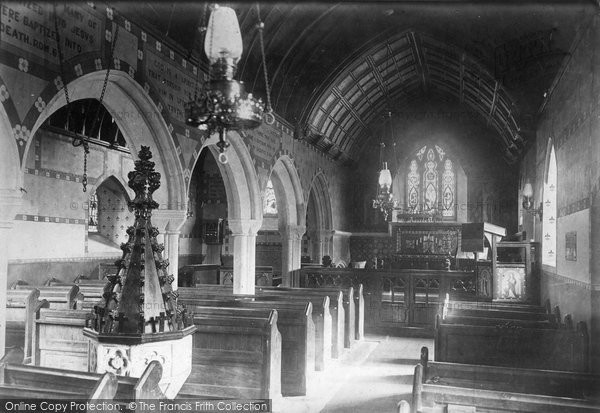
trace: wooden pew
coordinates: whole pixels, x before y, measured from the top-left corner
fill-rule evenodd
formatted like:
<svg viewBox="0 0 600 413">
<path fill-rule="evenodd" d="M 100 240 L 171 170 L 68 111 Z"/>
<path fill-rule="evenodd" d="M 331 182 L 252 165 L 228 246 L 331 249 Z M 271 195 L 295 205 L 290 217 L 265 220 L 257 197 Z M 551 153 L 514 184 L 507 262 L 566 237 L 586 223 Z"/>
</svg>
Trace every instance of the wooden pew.
<svg viewBox="0 0 600 413">
<path fill-rule="evenodd" d="M 117 392 L 118 382 L 117 377 L 111 373 L 102 374 L 74 372 L 60 369 L 27 365 L 4 364 L 0 366 L 0 396 L 5 398 L 34 399 L 101 400 L 112 400 Z"/>
<path fill-rule="evenodd" d="M 288 336 L 285 326 L 290 320 L 295 329 L 298 324 L 298 317 L 305 318 L 305 314 L 311 314 L 312 322 L 305 322 L 308 326 L 313 328 L 313 332 L 307 332 L 306 337 L 314 337 L 313 344 L 306 345 L 306 351 L 314 352 L 314 361 L 309 364 L 309 371 L 313 369 L 319 371 L 324 370 L 326 365 L 331 358 L 331 320 L 329 312 L 328 299 L 323 299 L 323 303 L 319 306 L 315 306 L 309 301 L 289 302 L 283 301 L 275 297 L 266 296 L 262 297 L 251 296 L 209 295 L 197 298 L 180 297 L 180 301 L 185 304 L 187 308 L 193 311 L 195 306 L 216 306 L 273 309 L 278 310 L 278 328 L 282 336 L 283 358 L 285 359 L 289 340 L 293 347 L 298 340 L 297 333 L 291 334 L 291 340 Z M 326 309 L 324 318 L 324 309 Z M 316 324 L 320 321 L 320 325 Z"/>
<path fill-rule="evenodd" d="M 306 395 L 308 384 L 312 377 L 315 366 L 314 333 L 314 327 L 311 314 L 312 306 L 309 302 L 298 305 L 287 303 L 280 303 L 275 308 L 278 314 L 277 327 L 281 336 L 281 392 L 283 396 L 291 396 Z M 184 301 L 186 307 L 196 315 L 239 317 L 250 317 L 263 316 L 273 309 L 273 303 L 254 303 L 243 300 L 195 300 L 193 301 Z"/>
<path fill-rule="evenodd" d="M 276 399 L 281 397 L 281 337 L 277 327 L 277 311 L 272 310 L 264 313 L 265 317 L 244 317 L 236 318 L 225 316 L 195 315 L 194 320 L 197 329 L 194 335 L 194 346 L 192 360 L 192 372 L 178 394 L 183 395 L 222 398 L 264 398 Z"/>
<path fill-rule="evenodd" d="M 516 326 L 499 326 L 448 324 L 440 322 L 439 314 L 436 321 L 435 339 L 435 360 L 444 362 L 544 369 L 586 372 L 588 365 L 588 335 L 585 323 L 580 322 L 576 330 L 541 328 L 520 328 Z"/>
<path fill-rule="evenodd" d="M 346 317 L 345 315 L 343 294 L 341 290 L 335 289 L 329 291 L 326 289 L 300 289 L 290 288 L 290 289 L 275 287 L 268 288 L 256 286 L 256 293 L 257 297 L 268 296 L 279 296 L 284 297 L 288 300 L 303 300 L 307 299 L 319 301 L 327 296 L 330 300 L 330 308 L 332 323 L 332 344 L 331 357 L 335 359 L 341 357 L 344 346 L 345 329 L 346 325 L 345 321 Z M 219 295 L 228 294 L 232 294 L 232 286 L 214 285 L 206 284 L 197 286 L 195 291 L 189 290 L 184 294 L 215 294 Z M 313 302 L 313 306 L 319 304 Z"/>
<path fill-rule="evenodd" d="M 448 315 L 485 318 L 508 319 L 534 321 L 544 321 L 556 325 L 557 321 L 554 314 L 548 314 L 535 312 L 519 311 L 499 309 L 449 309 L 447 313 Z"/>
<path fill-rule="evenodd" d="M 49 303 L 45 300 L 39 300 L 39 290 L 35 289 L 29 290 L 7 290 L 6 320 L 6 343 L 7 354 L 9 348 L 24 353 L 19 357 L 21 363 L 28 364 L 32 362 L 32 351 L 34 324 L 39 315 L 41 308 L 49 308 Z"/>
<path fill-rule="evenodd" d="M 445 303 L 448 309 L 478 309 L 497 310 L 520 311 L 548 314 L 552 313 L 549 301 L 543 306 L 521 303 L 502 302 L 494 301 L 464 301 L 446 300 Z"/>
<path fill-rule="evenodd" d="M 548 321 L 536 321 L 517 319 L 496 318 L 492 318 L 473 316 L 447 315 L 443 320 L 444 323 L 449 324 L 475 325 L 482 326 L 512 327 L 519 328 L 525 328 L 556 329 L 558 324 Z"/>
<path fill-rule="evenodd" d="M 139 378 L 118 376 L 118 387 L 114 399 L 126 403 L 130 401 L 166 399 L 165 395 L 159 387 L 159 383 L 162 378 L 163 370 L 162 366 L 159 361 L 153 360 L 148 365 L 145 370 Z M 139 408 L 135 411 L 145 411 Z"/>
<path fill-rule="evenodd" d="M 39 299 L 48 301 L 51 309 L 75 309 L 77 306 L 77 301 L 81 299 L 79 295 L 79 289 L 76 285 L 68 285 L 50 286 L 41 286 L 19 285 L 14 286 L 16 290 L 27 290 L 38 289 L 40 293 Z"/>
<path fill-rule="evenodd" d="M 260 287 L 259 290 L 267 293 L 271 291 L 275 292 L 284 291 L 289 291 L 304 296 L 315 294 L 320 296 L 321 291 L 325 291 L 331 293 L 330 300 L 335 299 L 340 290 L 343 294 L 344 322 L 344 348 L 350 348 L 356 339 L 356 305 L 354 297 L 354 287 L 340 288 L 324 287 L 319 289 L 307 288 L 273 287 Z"/>
<path fill-rule="evenodd" d="M 57 367 L 69 370 L 82 371 L 88 371 L 88 340 L 83 334 L 83 329 L 86 325 L 86 321 L 91 318 L 91 312 L 84 310 L 74 310 L 46 309 L 40 309 L 40 315 L 35 324 L 33 352 L 33 362 L 35 366 L 52 367 Z"/>
<path fill-rule="evenodd" d="M 166 399 L 159 386 L 163 371 L 162 366 L 158 361 L 152 360 L 148 365 L 140 378 L 117 376 L 111 373 L 104 374 L 84 372 L 76 372 L 60 369 L 27 365 L 0 364 L 0 396 L 24 399 L 28 398 L 93 400 L 98 399 L 119 401 L 125 403 L 132 401 L 154 399 Z"/>
<path fill-rule="evenodd" d="M 365 309 L 363 289 L 363 284 L 359 283 L 357 288 L 339 287 L 341 288 L 333 287 L 319 287 L 317 289 L 334 291 L 341 290 L 344 294 L 345 309 L 347 318 L 350 311 L 346 303 L 346 301 L 349 297 L 350 288 L 352 288 L 354 295 L 353 299 L 354 303 L 354 312 L 355 318 L 354 332 L 355 336 L 354 340 L 362 340 L 364 337 L 364 327 Z"/>
<path fill-rule="evenodd" d="M 260 295 L 252 299 L 253 301 L 264 302 L 268 305 L 276 308 L 283 303 L 294 304 L 303 304 L 309 302 L 312 306 L 312 319 L 314 328 L 315 364 L 315 370 L 320 371 L 324 371 L 332 358 L 332 353 L 338 342 L 333 339 L 332 332 L 332 320 L 329 297 L 289 298 L 273 295 Z"/>
<path fill-rule="evenodd" d="M 474 408 L 485 411 L 519 411 L 536 412 L 593 411 L 600 408 L 600 376 L 583 373 L 576 373 L 559 371 L 498 367 L 437 362 L 427 361 L 428 354 L 427 347 L 421 350 L 421 362 L 416 366 L 413 385 L 413 412 L 423 411 L 427 408 L 437 407 L 436 411 L 453 405 Z"/>
<path fill-rule="evenodd" d="M 90 310 L 96 305 L 103 301 L 103 297 L 104 289 L 108 282 L 107 280 L 87 279 L 81 277 L 77 277 L 72 285 L 58 280 L 50 280 L 48 283 L 49 286 L 57 286 L 76 285 L 78 288 L 81 295 L 81 301 L 78 301 L 76 308 Z"/>
<path fill-rule="evenodd" d="M 330 310 L 330 302 L 328 296 L 300 298 L 296 299 L 288 299 L 280 297 L 267 295 L 232 295 L 232 287 L 215 285 L 203 285 L 202 287 L 196 288 L 179 287 L 178 291 L 180 299 L 184 301 L 191 298 L 220 299 L 227 300 L 232 298 L 265 301 L 287 302 L 292 300 L 300 303 L 311 302 L 313 309 L 312 311 L 313 323 L 315 327 L 315 369 L 319 371 L 324 370 L 326 365 L 332 357 L 332 352 L 339 353 L 337 337 L 334 341 L 332 334 L 332 318 Z"/>
</svg>

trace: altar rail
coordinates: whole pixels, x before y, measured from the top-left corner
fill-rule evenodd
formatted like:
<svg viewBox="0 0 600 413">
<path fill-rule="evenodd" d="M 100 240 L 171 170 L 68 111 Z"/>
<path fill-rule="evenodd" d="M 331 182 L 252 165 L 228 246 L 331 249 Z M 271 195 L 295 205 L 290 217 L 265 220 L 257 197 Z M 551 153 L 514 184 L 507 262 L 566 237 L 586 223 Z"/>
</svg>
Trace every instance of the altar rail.
<svg viewBox="0 0 600 413">
<path fill-rule="evenodd" d="M 301 268 L 292 274 L 293 286 L 313 288 L 326 287 L 357 287 L 362 283 L 365 302 L 365 331 L 371 331 L 393 327 L 421 327 L 433 333 L 436 314 L 441 312 L 446 292 L 453 299 L 476 299 L 476 277 L 474 272 L 409 269 L 385 270 L 341 268 Z"/>
</svg>

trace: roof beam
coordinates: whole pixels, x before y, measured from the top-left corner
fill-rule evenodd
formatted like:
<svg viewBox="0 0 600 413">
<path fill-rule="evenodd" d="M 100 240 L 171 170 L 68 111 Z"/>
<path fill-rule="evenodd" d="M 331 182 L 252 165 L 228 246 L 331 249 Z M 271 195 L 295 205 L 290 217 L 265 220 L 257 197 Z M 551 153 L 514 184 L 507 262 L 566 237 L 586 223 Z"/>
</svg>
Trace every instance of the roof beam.
<svg viewBox="0 0 600 413">
<path fill-rule="evenodd" d="M 367 63 L 370 67 L 372 71 L 380 90 L 382 95 L 385 99 L 389 107 L 391 103 L 389 96 L 388 89 L 387 85 L 386 85 L 382 74 L 371 55 L 366 58 Z"/>
<path fill-rule="evenodd" d="M 498 94 L 499 82 L 496 80 L 495 82 L 493 95 L 492 104 L 491 104 L 489 113 L 487 121 L 487 125 L 489 125 L 494 114 L 496 107 L 496 103 Z"/>
<path fill-rule="evenodd" d="M 428 75 L 427 71 L 425 58 L 422 52 L 422 48 L 420 38 L 418 38 L 414 32 L 407 33 L 409 43 L 412 48 L 414 58 L 417 63 L 418 71 L 421 76 L 422 84 L 424 92 L 427 93 L 428 91 Z"/>
</svg>

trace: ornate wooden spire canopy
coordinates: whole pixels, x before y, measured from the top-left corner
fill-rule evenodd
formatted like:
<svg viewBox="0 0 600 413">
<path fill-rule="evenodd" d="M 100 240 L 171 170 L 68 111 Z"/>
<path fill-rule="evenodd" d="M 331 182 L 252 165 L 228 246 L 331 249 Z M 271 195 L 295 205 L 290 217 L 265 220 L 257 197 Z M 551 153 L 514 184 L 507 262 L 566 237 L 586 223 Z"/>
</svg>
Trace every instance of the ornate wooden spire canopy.
<svg viewBox="0 0 600 413">
<path fill-rule="evenodd" d="M 124 340 L 145 341 L 144 336 L 159 333 L 177 332 L 188 326 L 188 321 L 185 309 L 177 304 L 178 293 L 172 289 L 173 276 L 167 275 L 168 260 L 162 258 L 164 246 L 156 241 L 159 230 L 151 224 L 152 210 L 158 208 L 158 204 L 153 200 L 152 194 L 160 187 L 160 174 L 154 170 L 155 163 L 151 161 L 152 154 L 148 147 L 142 146 L 133 171 L 128 173 L 129 187 L 135 191 L 135 197 L 129 204 L 129 209 L 135 212 L 135 223 L 127 229 L 128 241 L 120 245 L 124 256 L 115 262 L 119 272 L 108 277 L 109 281 L 104 290 L 104 307 L 98 306 L 94 307 L 94 316 L 92 328 L 100 336 L 120 337 Z"/>
</svg>

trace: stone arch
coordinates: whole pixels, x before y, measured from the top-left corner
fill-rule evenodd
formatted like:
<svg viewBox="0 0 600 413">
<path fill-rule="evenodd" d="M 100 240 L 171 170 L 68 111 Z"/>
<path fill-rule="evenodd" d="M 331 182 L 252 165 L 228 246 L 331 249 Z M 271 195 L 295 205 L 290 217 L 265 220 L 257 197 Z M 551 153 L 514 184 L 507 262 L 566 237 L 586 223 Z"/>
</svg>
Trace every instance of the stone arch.
<svg viewBox="0 0 600 413">
<path fill-rule="evenodd" d="M 223 179 L 227 198 L 228 212 L 228 223 L 233 244 L 234 266 L 234 276 L 233 285 L 235 293 L 253 294 L 255 289 L 255 245 L 256 235 L 262 223 L 262 200 L 258 177 L 248 149 L 239 133 L 235 131 L 227 131 L 227 141 L 231 144 L 225 153 L 229 161 L 225 164 L 217 162 L 218 167 Z M 219 153 L 216 144 L 219 138 L 216 133 L 204 141 L 201 148 L 197 150 L 192 169 L 195 168 L 200 153 L 205 147 L 209 149 L 214 157 L 218 159 Z M 186 189 L 189 191 L 189 181 Z"/>
<path fill-rule="evenodd" d="M 315 225 L 311 226 L 309 235 L 313 241 L 313 259 L 317 262 L 321 262 L 322 257 L 326 255 L 332 256 L 333 252 L 333 242 L 332 238 L 333 232 L 333 217 L 328 183 L 324 172 L 320 170 L 312 179 L 307 206 L 307 210 L 310 208 L 308 204 L 312 203 L 314 210 Z"/>
<path fill-rule="evenodd" d="M 12 125 L 3 105 L 0 105 L 0 161 L 3 169 L 0 175 L 0 190 L 15 190 L 22 187 L 23 177 L 23 172 L 21 169 L 19 152 L 16 140 L 14 138 Z"/>
<path fill-rule="evenodd" d="M 21 194 L 20 189 L 23 184 L 23 174 L 20 167 L 20 160 L 18 147 L 13 135 L 11 123 L 3 105 L 0 105 L 0 164 L 2 168 L 2 173 L 0 173 L 0 308 L 6 308 L 6 296 L 8 265 L 8 243 L 15 216 L 21 204 Z M 4 356 L 5 346 L 5 334 L 6 316 L 5 311 L 0 311 L 0 357 Z"/>
<path fill-rule="evenodd" d="M 300 263 L 302 248 L 301 242 L 302 236 L 306 230 L 306 210 L 302 186 L 300 180 L 297 170 L 291 158 L 287 155 L 283 155 L 277 159 L 271 171 L 271 179 L 277 200 L 278 214 L 278 225 L 282 243 L 282 284 L 286 286 L 291 286 L 291 272 L 300 268 Z"/>
<path fill-rule="evenodd" d="M 286 155 L 282 155 L 274 164 L 270 174 L 274 189 L 277 199 L 279 223 L 280 228 L 284 225 L 292 225 L 305 226 L 306 209 L 304 199 L 303 191 L 298 172 L 291 158 Z"/>
<path fill-rule="evenodd" d="M 103 174 L 97 178 L 95 183 L 93 185 L 89 185 L 89 191 L 97 190 L 103 183 L 109 180 L 116 181 L 120 187 L 121 190 L 125 193 L 128 200 L 132 200 L 135 195 L 134 191 L 130 188 L 128 184 L 123 177 L 117 174 L 110 172 Z"/>
<path fill-rule="evenodd" d="M 185 209 L 186 197 L 183 169 L 177 157 L 177 151 L 170 133 L 165 121 L 159 110 L 141 86 L 126 73 L 118 71 L 112 71 L 110 75 L 107 89 L 104 97 L 103 104 L 119 126 L 134 156 L 140 149 L 142 145 L 149 146 L 153 154 L 153 160 L 156 164 L 156 170 L 161 173 L 163 178 L 161 187 L 155 192 L 155 199 L 159 204 L 161 209 L 173 209 L 178 210 Z M 106 74 L 106 71 L 97 71 L 77 77 L 67 85 L 71 101 L 89 98 L 96 99 L 100 96 Z M 32 136 L 50 115 L 66 104 L 64 93 L 61 89 L 50 100 L 35 122 L 31 132 Z M 32 144 L 30 139 L 25 150 L 25 155 Z"/>
</svg>

